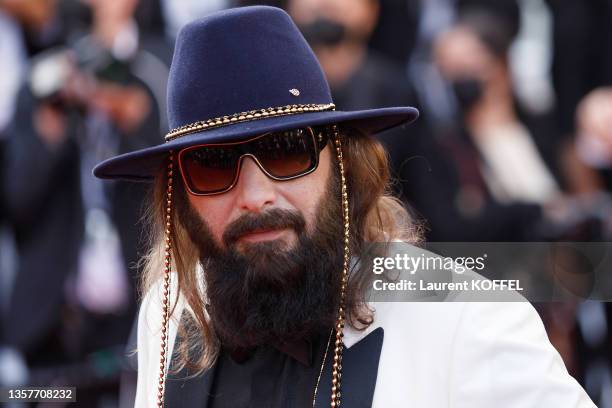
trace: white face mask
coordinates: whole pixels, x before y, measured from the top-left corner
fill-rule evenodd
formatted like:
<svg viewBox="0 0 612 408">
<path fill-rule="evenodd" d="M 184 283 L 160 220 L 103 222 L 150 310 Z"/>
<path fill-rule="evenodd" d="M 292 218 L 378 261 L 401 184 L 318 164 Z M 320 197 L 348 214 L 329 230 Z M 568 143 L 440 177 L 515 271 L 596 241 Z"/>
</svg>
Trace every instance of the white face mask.
<svg viewBox="0 0 612 408">
<path fill-rule="evenodd" d="M 612 167 L 612 148 L 610 148 L 611 143 L 607 143 L 599 137 L 595 137 L 590 135 L 582 134 L 576 140 L 576 147 L 578 155 L 582 161 L 591 167 L 598 169 L 603 169 Z"/>
</svg>

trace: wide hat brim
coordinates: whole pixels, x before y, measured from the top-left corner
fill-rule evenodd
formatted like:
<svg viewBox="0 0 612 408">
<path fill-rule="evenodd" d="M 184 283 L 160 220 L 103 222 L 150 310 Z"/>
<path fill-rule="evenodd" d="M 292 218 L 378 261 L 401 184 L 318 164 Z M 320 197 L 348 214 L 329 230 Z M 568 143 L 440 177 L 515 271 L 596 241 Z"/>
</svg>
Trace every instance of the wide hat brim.
<svg viewBox="0 0 612 408">
<path fill-rule="evenodd" d="M 260 119 L 237 123 L 185 135 L 163 144 L 123 154 L 106 160 L 95 167 L 93 173 L 96 177 L 106 179 L 120 179 L 134 181 L 149 181 L 162 171 L 170 151 L 177 152 L 186 147 L 202 144 L 232 142 L 241 141 L 257 135 L 300 127 L 333 124 L 350 127 L 371 135 L 399 126 L 408 124 L 416 119 L 419 114 L 417 109 L 410 107 L 391 107 L 387 108 L 353 111 L 327 111 L 303 113 L 294 115 Z"/>
</svg>

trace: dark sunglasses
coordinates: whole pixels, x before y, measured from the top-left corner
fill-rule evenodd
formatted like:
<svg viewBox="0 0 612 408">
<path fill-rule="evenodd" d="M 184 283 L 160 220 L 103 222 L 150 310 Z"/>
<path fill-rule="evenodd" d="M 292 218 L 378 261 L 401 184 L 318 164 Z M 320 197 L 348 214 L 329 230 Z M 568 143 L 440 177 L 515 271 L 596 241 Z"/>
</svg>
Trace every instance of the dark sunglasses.
<svg viewBox="0 0 612 408">
<path fill-rule="evenodd" d="M 320 152 L 327 144 L 330 132 L 327 127 L 306 127 L 264 134 L 242 142 L 191 146 L 179 152 L 178 159 L 182 177 L 189 192 L 195 195 L 209 195 L 220 194 L 228 191 L 237 183 L 243 158 L 247 156 L 252 158 L 263 172 L 273 180 L 282 181 L 291 180 L 308 174 L 314 171 L 318 165 Z"/>
</svg>

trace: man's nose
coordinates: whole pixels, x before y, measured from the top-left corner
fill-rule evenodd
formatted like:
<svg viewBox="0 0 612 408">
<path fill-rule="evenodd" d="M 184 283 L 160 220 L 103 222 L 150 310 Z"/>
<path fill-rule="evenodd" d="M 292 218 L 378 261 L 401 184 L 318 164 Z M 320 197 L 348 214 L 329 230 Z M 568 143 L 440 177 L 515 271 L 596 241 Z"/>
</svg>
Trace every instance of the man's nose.
<svg viewBox="0 0 612 408">
<path fill-rule="evenodd" d="M 258 213 L 264 211 L 268 206 L 272 206 L 276 200 L 276 187 L 274 181 L 267 176 L 260 168 L 252 157 L 247 156 L 242 159 L 239 177 L 237 183 L 234 188 L 237 194 L 237 204 L 240 209 L 244 211 L 256 212 Z"/>
</svg>

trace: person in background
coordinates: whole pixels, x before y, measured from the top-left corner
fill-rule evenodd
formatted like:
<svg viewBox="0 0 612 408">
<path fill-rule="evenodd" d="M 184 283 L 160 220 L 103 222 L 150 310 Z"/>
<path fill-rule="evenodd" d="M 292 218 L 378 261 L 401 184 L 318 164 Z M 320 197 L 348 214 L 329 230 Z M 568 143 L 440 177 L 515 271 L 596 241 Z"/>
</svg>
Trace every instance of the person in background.
<svg viewBox="0 0 612 408">
<path fill-rule="evenodd" d="M 553 15 L 553 60 L 552 71 L 558 109 L 558 122 L 562 125 L 564 171 L 569 181 L 568 186 L 574 193 L 579 195 L 608 220 L 606 224 L 606 238 L 612 236 L 612 215 L 610 193 L 612 189 L 612 24 L 612 2 L 605 0 L 595 0 L 579 2 L 568 0 L 547 0 Z M 612 342 L 612 303 L 585 302 L 575 308 L 576 319 L 570 324 L 565 324 L 570 347 L 577 351 L 576 365 L 586 389 L 598 405 L 603 408 L 612 407 L 612 354 L 609 347 Z"/>
<path fill-rule="evenodd" d="M 294 19 L 320 61 L 328 80 L 337 106 L 342 109 L 360 109 L 375 106 L 388 106 L 410 104 L 412 95 L 407 79 L 398 66 L 379 53 L 368 49 L 368 42 L 378 22 L 380 4 L 378 0 L 290 0 L 287 4 L 287 10 Z"/>
<path fill-rule="evenodd" d="M 146 190 L 146 186 L 117 183 L 105 186 L 92 177 L 91 169 L 96 161 L 117 153 L 147 146 L 159 137 L 162 120 L 159 113 L 161 104 L 151 74 L 162 85 L 166 78 L 150 58 L 141 52 L 138 30 L 132 17 L 137 1 L 110 2 L 93 0 L 88 2 L 92 17 L 91 33 L 65 46 L 48 49 L 34 57 L 27 82 L 19 94 L 15 124 L 11 129 L 3 175 L 7 210 L 15 235 L 19 264 L 4 324 L 7 344 L 24 354 L 29 369 L 27 385 L 71 385 L 79 388 L 78 406 L 94 407 L 106 399 L 116 400 L 119 374 L 124 363 L 125 347 L 136 312 L 136 272 L 133 267 L 139 257 L 141 229 L 137 222 L 141 208 L 140 200 Z"/>
<path fill-rule="evenodd" d="M 605 0 L 594 0 L 587 2 L 575 2 L 567 0 L 547 0 L 553 15 L 553 58 L 552 73 L 557 101 L 558 121 L 561 126 L 564 145 L 563 165 L 565 173 L 570 182 L 568 187 L 574 192 L 583 196 L 603 211 L 610 208 L 610 199 L 609 194 L 612 190 L 612 144 L 611 140 L 612 82 L 612 27 L 610 23 L 612 16 L 612 2 Z"/>
<path fill-rule="evenodd" d="M 575 148 L 579 159 L 589 168 L 598 173 L 592 177 L 598 180 L 591 187 L 591 193 L 599 190 L 612 191 L 612 86 L 601 86 L 588 93 L 579 103 L 576 113 L 576 137 Z"/>
<path fill-rule="evenodd" d="M 463 126 L 478 152 L 478 164 L 487 188 L 497 202 L 502 203 L 520 202 L 537 204 L 543 206 L 560 198 L 561 190 L 537 144 L 538 138 L 546 137 L 555 130 L 550 129 L 542 134 L 534 134 L 524 122 L 516 106 L 507 54 L 516 30 L 505 20 L 486 10 L 475 8 L 463 9 L 457 23 L 437 38 L 434 44 L 434 57 L 442 76 L 451 85 Z"/>
<path fill-rule="evenodd" d="M 466 0 L 459 3 L 454 23 L 433 37 L 431 55 L 433 64 L 428 71 L 439 74 L 442 91 L 436 96 L 443 99 L 450 108 L 446 117 L 440 117 L 441 111 L 435 111 L 436 104 L 424 103 L 424 120 L 420 125 L 420 132 L 427 134 L 411 146 L 394 143 L 390 150 L 403 195 L 425 219 L 429 229 L 429 239 L 436 241 L 516 241 L 587 237 L 599 234 L 599 221 L 589 208 L 581 208 L 582 203 L 564 194 L 558 168 L 554 121 L 549 115 L 537 116 L 527 114 L 515 101 L 508 61 L 508 51 L 519 28 L 519 7 L 513 0 L 493 3 Z M 432 101 L 433 97 L 419 93 L 420 101 Z"/>
</svg>

